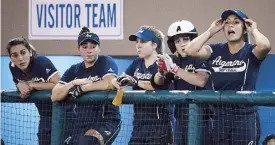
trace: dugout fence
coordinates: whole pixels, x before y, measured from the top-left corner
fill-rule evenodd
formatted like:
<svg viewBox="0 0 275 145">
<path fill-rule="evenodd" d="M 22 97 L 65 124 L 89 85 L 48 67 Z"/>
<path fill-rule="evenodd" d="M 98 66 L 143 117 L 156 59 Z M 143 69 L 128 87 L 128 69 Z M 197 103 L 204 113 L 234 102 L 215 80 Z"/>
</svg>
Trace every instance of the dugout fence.
<svg viewBox="0 0 275 145">
<path fill-rule="evenodd" d="M 152 106 L 159 104 L 167 104 L 171 105 L 178 104 L 187 104 L 188 119 L 186 120 L 187 126 L 187 145 L 201 145 L 205 137 L 202 133 L 203 119 L 204 121 L 203 115 L 208 114 L 203 111 L 210 104 L 222 105 L 233 104 L 237 105 L 241 104 L 259 106 L 266 106 L 275 107 L 275 92 L 269 92 L 241 91 L 237 92 L 233 91 L 224 91 L 220 92 L 216 91 L 162 91 L 125 91 L 123 98 L 123 105 L 121 105 L 120 110 L 122 118 L 122 123 L 120 132 L 113 144 L 118 145 L 122 144 L 127 144 L 131 135 L 132 127 L 131 123 L 133 119 L 130 114 L 133 114 L 133 108 L 130 104 L 152 104 Z M 65 137 L 64 136 L 64 132 L 66 129 L 66 109 L 63 107 L 70 103 L 81 103 L 90 102 L 95 104 L 100 103 L 111 103 L 117 91 L 98 91 L 85 94 L 77 99 L 71 98 L 61 103 L 51 103 L 50 99 L 51 93 L 50 91 L 34 91 L 28 99 L 21 99 L 18 92 L 13 90 L 9 91 L 3 91 L 1 94 L 1 129 L 2 133 L 1 135 L 6 144 L 30 144 L 36 144 L 38 139 L 36 137 L 38 122 L 37 122 L 40 118 L 35 106 L 32 104 L 40 102 L 40 103 L 45 105 L 44 110 L 45 112 L 49 112 L 48 110 L 52 109 L 51 120 L 51 145 L 59 145 L 64 144 Z M 275 126 L 275 119 L 271 118 L 269 123 L 273 126 Z M 274 107 L 270 113 L 275 113 Z M 87 105 L 87 111 L 89 108 L 88 103 Z"/>
</svg>

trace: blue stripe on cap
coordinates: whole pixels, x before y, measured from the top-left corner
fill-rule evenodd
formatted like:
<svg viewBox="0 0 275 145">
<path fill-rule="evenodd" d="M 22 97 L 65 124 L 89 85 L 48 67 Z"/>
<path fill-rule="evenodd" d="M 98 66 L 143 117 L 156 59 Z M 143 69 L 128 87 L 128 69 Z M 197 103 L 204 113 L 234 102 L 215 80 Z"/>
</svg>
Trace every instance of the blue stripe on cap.
<svg viewBox="0 0 275 145">
<path fill-rule="evenodd" d="M 138 38 L 144 41 L 152 41 L 156 43 L 157 43 L 158 47 L 159 46 L 161 45 L 161 41 L 157 38 L 153 32 L 147 29 L 142 28 L 134 35 L 130 35 L 129 38 L 130 41 L 136 41 L 137 37 Z"/>
</svg>

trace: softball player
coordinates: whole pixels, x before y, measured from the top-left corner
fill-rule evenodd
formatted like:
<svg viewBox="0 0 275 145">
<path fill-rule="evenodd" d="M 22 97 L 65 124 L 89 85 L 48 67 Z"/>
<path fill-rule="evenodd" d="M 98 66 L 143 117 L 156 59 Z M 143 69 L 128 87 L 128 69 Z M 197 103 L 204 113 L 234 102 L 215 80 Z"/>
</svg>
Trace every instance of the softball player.
<svg viewBox="0 0 275 145">
<path fill-rule="evenodd" d="M 248 18 L 244 13 L 239 10 L 225 10 L 222 14 L 220 19 L 214 21 L 208 30 L 188 44 L 187 49 L 187 54 L 193 56 L 206 59 L 212 62 L 212 67 L 213 71 L 212 76 L 212 89 L 220 91 L 225 90 L 245 91 L 246 90 L 255 90 L 255 86 L 257 77 L 261 63 L 266 57 L 271 48 L 271 45 L 269 41 L 257 28 L 257 23 Z M 242 145 L 251 143 L 254 145 L 258 144 L 259 134 L 259 123 L 257 109 L 249 105 L 219 105 L 211 105 L 212 116 L 209 121 L 209 136 L 210 142 L 207 144 L 232 145 Z M 227 42 L 207 45 L 204 45 L 210 38 L 222 29 L 227 40 Z M 255 45 L 249 44 L 248 33 L 250 33 L 254 38 L 256 43 Z"/>
<path fill-rule="evenodd" d="M 85 92 L 100 90 L 111 90 L 111 80 L 116 77 L 118 69 L 116 64 L 112 58 L 108 56 L 99 56 L 100 50 L 100 40 L 96 33 L 90 32 L 88 28 L 84 27 L 78 37 L 78 49 L 84 61 L 71 66 L 63 75 L 60 82 L 53 89 L 51 97 L 53 101 L 59 101 L 64 100 L 71 96 L 74 98 L 81 96 Z M 120 118 L 119 108 L 110 104 L 102 103 L 88 103 L 72 104 L 68 103 L 64 104 L 66 111 L 66 120 L 67 124 L 66 129 L 68 129 L 65 134 L 66 137 L 64 141 L 65 144 L 94 145 L 110 145 L 119 133 L 121 123 Z"/>
<path fill-rule="evenodd" d="M 151 79 L 156 72 L 158 71 L 158 67 L 156 63 L 157 58 L 157 54 L 162 54 L 164 46 L 163 41 L 164 37 L 161 31 L 151 26 L 142 26 L 136 34 L 129 37 L 129 41 L 136 41 L 136 49 L 139 57 L 134 60 L 130 66 L 126 69 L 125 74 L 112 81 L 113 85 L 120 90 L 123 86 L 128 85 L 133 86 L 133 90 L 154 90 L 160 88 L 155 88 L 151 83 Z M 129 144 L 132 145 L 166 145 L 172 142 L 171 130 L 171 124 L 169 116 L 169 105 L 157 104 L 140 104 L 136 103 L 138 104 L 134 104 L 134 113 L 133 130 Z"/>
<path fill-rule="evenodd" d="M 13 80 L 17 88 L 20 92 L 20 95 L 22 99 L 29 97 L 31 92 L 35 90 L 50 90 L 57 84 L 60 79 L 60 76 L 55 67 L 52 63 L 47 57 L 43 56 L 37 56 L 34 48 L 26 39 L 22 37 L 18 37 L 10 40 L 6 48 L 11 59 L 9 66 L 11 72 L 13 77 Z M 39 128 L 38 133 L 39 145 L 46 145 L 50 144 L 51 138 L 51 124 L 52 106 L 50 102 L 40 102 L 35 104 L 38 110 L 40 117 Z"/>
<path fill-rule="evenodd" d="M 159 69 L 158 73 L 154 77 L 154 82 L 157 85 L 169 84 L 173 81 L 175 91 L 176 90 L 202 90 L 207 81 L 209 76 L 211 73 L 209 70 L 209 66 L 206 61 L 201 60 L 187 56 L 185 52 L 185 48 L 188 43 L 192 40 L 198 36 L 198 32 L 192 23 L 183 19 L 182 21 L 177 21 L 171 24 L 168 29 L 168 35 L 167 33 L 168 38 L 167 43 L 172 53 L 176 55 L 172 59 L 168 54 L 163 55 L 159 55 L 159 59 L 158 64 Z M 187 144 L 187 135 L 188 113 L 188 104 L 175 104 L 175 110 L 174 114 L 176 119 L 175 136 L 175 144 L 180 145 Z"/>
</svg>

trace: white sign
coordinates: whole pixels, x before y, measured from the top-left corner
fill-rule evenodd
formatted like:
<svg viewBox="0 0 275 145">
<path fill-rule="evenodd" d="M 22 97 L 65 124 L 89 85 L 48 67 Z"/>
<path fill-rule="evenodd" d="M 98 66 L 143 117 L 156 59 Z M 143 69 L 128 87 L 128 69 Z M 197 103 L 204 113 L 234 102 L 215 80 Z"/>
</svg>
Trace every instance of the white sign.
<svg viewBox="0 0 275 145">
<path fill-rule="evenodd" d="M 87 26 L 101 38 L 99 39 L 123 39 L 123 0 L 29 0 L 29 39 L 42 40 L 76 40 L 78 35 L 81 30 L 82 26 Z"/>
</svg>

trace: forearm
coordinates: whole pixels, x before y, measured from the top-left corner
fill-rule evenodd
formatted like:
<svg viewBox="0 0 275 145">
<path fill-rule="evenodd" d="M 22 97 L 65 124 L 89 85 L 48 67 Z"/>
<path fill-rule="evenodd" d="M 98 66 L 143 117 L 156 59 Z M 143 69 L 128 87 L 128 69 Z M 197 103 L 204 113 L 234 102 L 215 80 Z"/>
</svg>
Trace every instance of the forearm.
<svg viewBox="0 0 275 145">
<path fill-rule="evenodd" d="M 190 84 L 201 87 L 204 87 L 206 83 L 208 78 L 207 79 L 204 75 L 196 73 L 187 72 L 183 69 L 180 68 L 176 74 L 176 75 Z"/>
<path fill-rule="evenodd" d="M 152 86 L 150 81 L 138 81 L 138 85 L 139 87 L 144 89 L 147 90 L 155 90 Z"/>
<path fill-rule="evenodd" d="M 29 86 L 34 89 L 37 90 L 52 90 L 55 85 L 54 83 L 50 83 L 40 82 L 31 82 L 33 83 L 29 83 Z"/>
<path fill-rule="evenodd" d="M 84 92 L 92 91 L 101 90 L 112 90 L 113 87 L 112 86 L 110 81 L 104 80 L 99 80 L 101 81 L 94 82 L 89 84 L 83 85 L 81 87 Z"/>
<path fill-rule="evenodd" d="M 73 87 L 74 86 L 72 82 L 68 83 L 64 85 L 58 84 L 53 88 L 52 93 L 51 99 L 53 102 L 58 101 L 64 100 L 67 95 L 68 95 L 69 89 Z"/>
<path fill-rule="evenodd" d="M 200 51 L 203 46 L 213 35 L 213 33 L 209 30 L 206 31 L 202 34 L 191 41 L 186 47 L 186 51 L 187 55 L 192 56 L 196 54 L 196 53 Z"/>
<path fill-rule="evenodd" d="M 165 81 L 165 76 L 161 74 L 158 72 L 157 72 L 154 77 L 154 82 L 158 85 L 163 85 Z"/>
<path fill-rule="evenodd" d="M 254 29 L 252 33 L 253 36 L 255 40 L 255 42 L 258 48 L 264 50 L 268 50 L 268 52 L 271 48 L 271 44 L 267 37 L 264 36 L 258 29 Z"/>
</svg>

